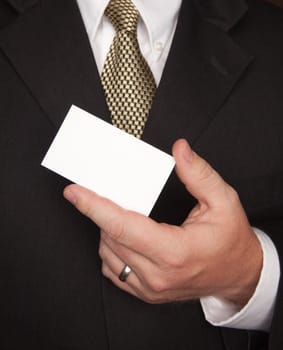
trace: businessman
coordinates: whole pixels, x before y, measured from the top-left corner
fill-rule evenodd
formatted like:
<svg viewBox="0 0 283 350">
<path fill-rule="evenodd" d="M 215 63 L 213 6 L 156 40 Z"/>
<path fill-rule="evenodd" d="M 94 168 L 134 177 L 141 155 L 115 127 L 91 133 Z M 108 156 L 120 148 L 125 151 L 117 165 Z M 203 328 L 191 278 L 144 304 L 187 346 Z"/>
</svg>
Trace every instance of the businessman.
<svg viewBox="0 0 283 350">
<path fill-rule="evenodd" d="M 282 294 L 280 286 L 280 259 L 282 255 L 283 119 L 283 51 L 282 47 L 283 19 L 282 11 L 259 0 L 120 1 L 30 0 L 1 0 L 0 5 L 1 22 L 0 45 L 1 107 L 0 111 L 1 207 L 0 221 L 1 297 L 1 349 L 17 349 L 24 346 L 34 349 L 263 349 L 282 349 Z M 149 218 L 127 211 L 106 199 L 67 181 L 41 167 L 40 163 L 72 103 L 175 156 L 176 167 Z M 130 66 L 135 55 L 133 78 L 125 85 L 126 73 L 120 64 L 126 56 Z M 130 107 L 128 118 L 121 118 L 120 102 L 126 107 L 134 101 L 138 114 Z M 125 8 L 138 15 L 124 24 L 121 18 Z M 118 93 L 126 89 L 137 92 L 134 97 Z M 136 54 L 125 56 L 125 49 Z M 118 11 L 119 2 L 126 5 Z"/>
</svg>

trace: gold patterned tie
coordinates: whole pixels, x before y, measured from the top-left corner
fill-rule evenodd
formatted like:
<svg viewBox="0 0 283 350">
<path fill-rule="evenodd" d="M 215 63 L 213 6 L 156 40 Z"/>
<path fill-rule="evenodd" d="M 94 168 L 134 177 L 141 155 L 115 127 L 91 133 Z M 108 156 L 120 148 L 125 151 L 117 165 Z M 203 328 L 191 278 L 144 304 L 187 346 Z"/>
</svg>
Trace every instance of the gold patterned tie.
<svg viewBox="0 0 283 350">
<path fill-rule="evenodd" d="M 103 87 L 106 95 L 106 99 L 112 118 L 112 123 L 119 128 L 139 138 L 141 137 L 156 89 L 155 81 L 151 71 L 140 51 L 137 39 L 137 25 L 139 17 L 138 11 L 130 0 L 111 0 L 105 11 L 105 13 L 115 28 L 116 34 L 105 62 L 101 78 Z"/>
</svg>

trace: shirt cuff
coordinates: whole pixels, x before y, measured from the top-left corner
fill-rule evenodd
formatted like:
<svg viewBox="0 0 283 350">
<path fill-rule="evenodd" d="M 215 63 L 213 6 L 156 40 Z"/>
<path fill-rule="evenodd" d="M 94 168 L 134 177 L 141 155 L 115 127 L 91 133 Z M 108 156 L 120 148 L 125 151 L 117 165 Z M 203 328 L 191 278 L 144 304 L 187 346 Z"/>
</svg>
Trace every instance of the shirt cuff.
<svg viewBox="0 0 283 350">
<path fill-rule="evenodd" d="M 225 327 L 252 330 L 269 331 L 273 314 L 280 276 L 280 267 L 278 253 L 271 239 L 263 232 L 258 229 L 252 228 L 260 241 L 263 252 L 263 265 L 259 281 L 255 291 L 248 303 L 242 308 L 224 299 L 213 296 L 208 296 L 200 299 L 201 304 L 206 320 L 213 325 Z"/>
</svg>

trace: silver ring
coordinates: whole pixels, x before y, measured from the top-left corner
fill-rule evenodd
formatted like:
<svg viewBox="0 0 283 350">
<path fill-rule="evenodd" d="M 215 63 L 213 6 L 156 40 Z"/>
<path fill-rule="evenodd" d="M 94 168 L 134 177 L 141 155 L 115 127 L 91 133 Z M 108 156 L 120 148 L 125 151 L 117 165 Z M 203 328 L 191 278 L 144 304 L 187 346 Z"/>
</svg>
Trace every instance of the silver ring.
<svg viewBox="0 0 283 350">
<path fill-rule="evenodd" d="M 125 265 L 119 276 L 119 280 L 123 282 L 125 282 L 132 270 L 128 265 Z"/>
</svg>

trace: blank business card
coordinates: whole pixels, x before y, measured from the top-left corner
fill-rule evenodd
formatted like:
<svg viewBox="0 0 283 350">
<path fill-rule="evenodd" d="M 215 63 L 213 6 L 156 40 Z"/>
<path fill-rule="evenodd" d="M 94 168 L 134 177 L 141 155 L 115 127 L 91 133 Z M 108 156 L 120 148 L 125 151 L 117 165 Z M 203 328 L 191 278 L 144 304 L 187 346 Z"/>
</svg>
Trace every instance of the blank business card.
<svg viewBox="0 0 283 350">
<path fill-rule="evenodd" d="M 41 164 L 54 172 L 111 200 L 126 209 L 133 210 L 145 215 L 149 215 L 175 164 L 173 157 L 162 151 L 134 137 L 104 121 L 77 107 L 72 105 Z"/>
</svg>

